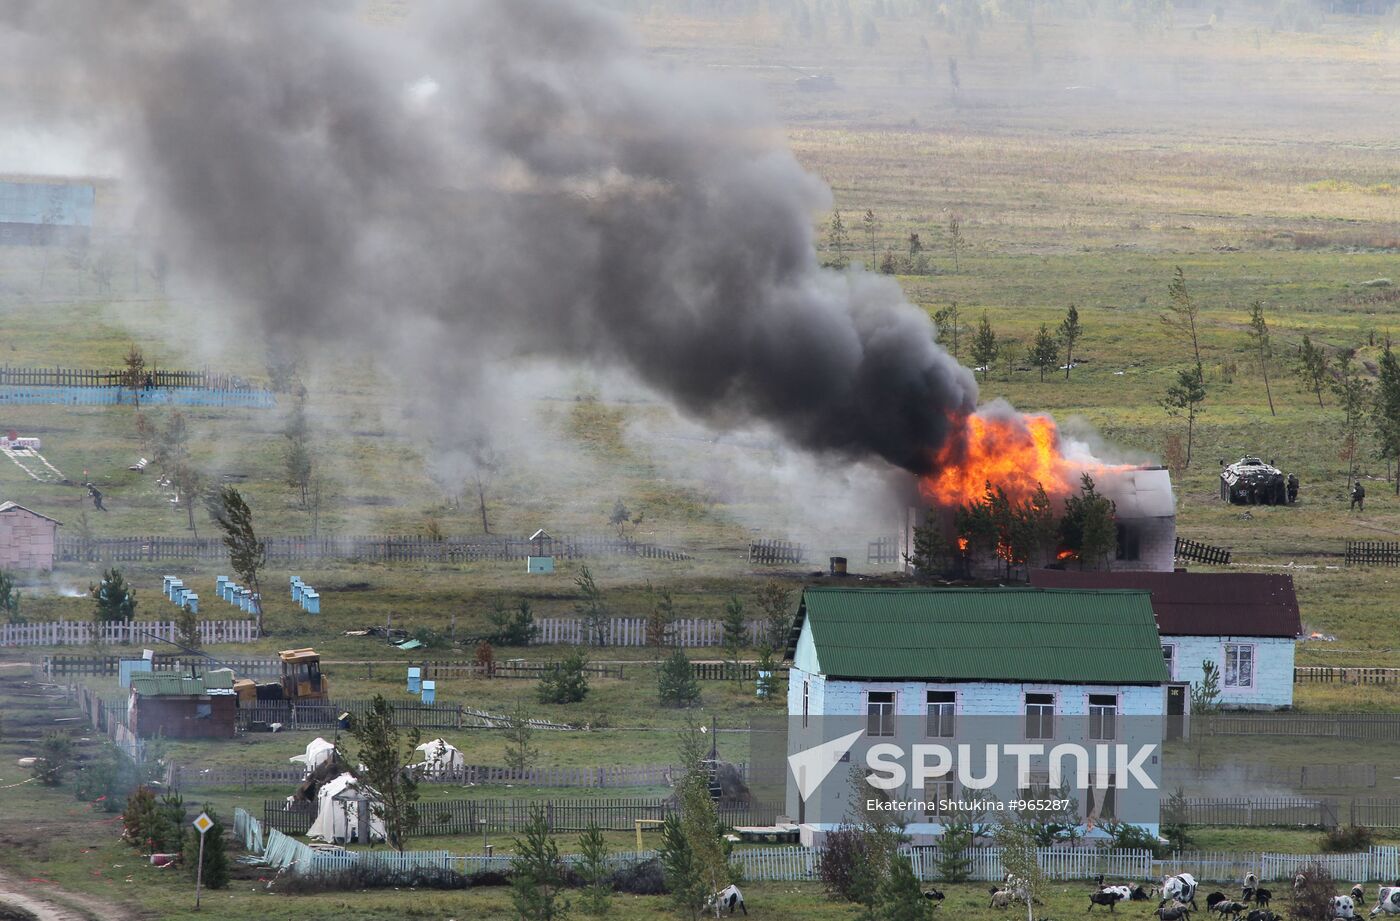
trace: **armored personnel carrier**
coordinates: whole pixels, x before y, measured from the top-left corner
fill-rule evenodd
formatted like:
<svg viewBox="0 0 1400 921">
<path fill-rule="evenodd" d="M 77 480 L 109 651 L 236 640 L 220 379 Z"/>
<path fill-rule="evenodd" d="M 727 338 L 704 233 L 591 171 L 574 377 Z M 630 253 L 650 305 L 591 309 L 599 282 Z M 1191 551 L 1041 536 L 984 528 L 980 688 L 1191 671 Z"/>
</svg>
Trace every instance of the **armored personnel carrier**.
<svg viewBox="0 0 1400 921">
<path fill-rule="evenodd" d="M 1296 495 L 1296 486 L 1290 487 L 1289 478 L 1277 468 L 1252 455 L 1246 455 L 1236 462 L 1222 468 L 1220 490 L 1222 499 L 1233 504 L 1288 504 Z"/>
</svg>

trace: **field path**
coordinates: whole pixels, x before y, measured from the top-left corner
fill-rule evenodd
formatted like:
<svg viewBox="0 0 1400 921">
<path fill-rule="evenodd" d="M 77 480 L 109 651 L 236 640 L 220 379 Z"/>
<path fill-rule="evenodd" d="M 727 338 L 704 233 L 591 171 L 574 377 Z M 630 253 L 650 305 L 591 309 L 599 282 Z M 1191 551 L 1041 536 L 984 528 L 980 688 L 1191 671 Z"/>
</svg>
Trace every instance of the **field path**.
<svg viewBox="0 0 1400 921">
<path fill-rule="evenodd" d="M 122 907 L 96 898 L 63 891 L 45 891 L 43 895 L 35 895 L 36 885 L 18 880 L 0 872 L 0 918 L 10 918 L 5 909 L 16 909 L 29 914 L 40 921 L 130 921 L 134 916 Z"/>
</svg>

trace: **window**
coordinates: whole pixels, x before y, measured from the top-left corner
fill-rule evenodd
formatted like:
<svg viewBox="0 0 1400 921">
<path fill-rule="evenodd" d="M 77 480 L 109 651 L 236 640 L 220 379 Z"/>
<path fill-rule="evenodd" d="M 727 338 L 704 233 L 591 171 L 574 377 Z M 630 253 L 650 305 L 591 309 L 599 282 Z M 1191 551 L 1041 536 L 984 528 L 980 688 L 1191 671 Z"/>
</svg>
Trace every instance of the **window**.
<svg viewBox="0 0 1400 921">
<path fill-rule="evenodd" d="M 1054 695 L 1047 693 L 1027 693 L 1025 697 L 1026 717 L 1026 739 L 1053 739 L 1053 727 Z"/>
<path fill-rule="evenodd" d="M 1162 648 L 1163 656 L 1166 666 L 1169 679 L 1175 679 L 1176 675 L 1175 670 L 1175 656 L 1176 646 L 1163 644 Z"/>
<path fill-rule="evenodd" d="M 1254 669 L 1254 645 L 1225 644 L 1224 688 L 1252 688 Z"/>
<path fill-rule="evenodd" d="M 1136 528 L 1130 528 L 1121 523 L 1116 526 L 1117 534 L 1117 541 L 1116 560 L 1135 561 L 1140 559 L 1140 534 Z"/>
<path fill-rule="evenodd" d="M 808 728 L 809 722 L 810 678 L 804 678 L 802 689 L 802 728 Z"/>
<path fill-rule="evenodd" d="M 1117 698 L 1115 695 L 1089 694 L 1090 739 L 1103 741 L 1116 739 Z"/>
<path fill-rule="evenodd" d="M 1115 819 L 1115 775 L 1107 775 L 1107 788 L 1099 789 L 1096 783 L 1091 783 L 1087 791 L 1087 799 L 1088 807 L 1085 818 L 1092 819 L 1098 826 Z"/>
<path fill-rule="evenodd" d="M 955 811 L 951 808 L 953 799 L 954 783 L 948 779 L 940 781 L 926 781 L 924 787 L 924 799 L 925 803 L 924 814 L 926 818 L 941 819 L 950 819 Z"/>
<path fill-rule="evenodd" d="M 929 737 L 952 738 L 955 733 L 955 691 L 927 691 L 927 733 Z"/>
<path fill-rule="evenodd" d="M 867 735 L 872 736 L 894 736 L 894 704 L 895 694 L 891 691 L 880 692 L 872 691 L 867 694 L 867 710 L 868 726 Z"/>
</svg>

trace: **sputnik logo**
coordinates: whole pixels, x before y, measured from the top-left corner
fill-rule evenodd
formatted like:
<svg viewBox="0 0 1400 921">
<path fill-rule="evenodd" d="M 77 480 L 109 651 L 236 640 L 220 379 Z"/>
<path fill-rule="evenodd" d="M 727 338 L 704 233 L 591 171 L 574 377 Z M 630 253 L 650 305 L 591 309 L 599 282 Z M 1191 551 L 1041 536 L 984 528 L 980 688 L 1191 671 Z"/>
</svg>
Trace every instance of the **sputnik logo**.
<svg viewBox="0 0 1400 921">
<path fill-rule="evenodd" d="M 796 781 L 799 793 L 804 800 L 810 799 L 835 766 L 865 732 L 865 730 L 857 730 L 844 736 L 798 752 L 788 756 L 788 763 Z"/>
</svg>

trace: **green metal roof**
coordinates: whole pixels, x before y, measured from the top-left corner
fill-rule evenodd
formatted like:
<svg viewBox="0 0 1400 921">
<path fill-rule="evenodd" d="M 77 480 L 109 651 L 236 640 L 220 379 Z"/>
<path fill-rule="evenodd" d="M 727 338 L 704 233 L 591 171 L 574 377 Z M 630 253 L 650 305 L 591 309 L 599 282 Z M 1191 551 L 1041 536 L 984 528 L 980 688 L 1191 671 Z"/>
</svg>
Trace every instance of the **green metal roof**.
<svg viewBox="0 0 1400 921">
<path fill-rule="evenodd" d="M 1148 591 L 1049 590 L 1028 588 L 821 588 L 805 589 L 795 628 L 810 630 L 821 672 L 830 677 L 875 679 L 966 680 L 1108 684 L 1154 684 L 1169 681 Z"/>
<path fill-rule="evenodd" d="M 231 693 L 233 686 L 233 674 L 228 668 L 207 671 L 202 677 L 193 678 L 176 674 L 164 673 L 134 673 L 131 679 L 131 689 L 139 696 L 205 696 L 211 693 Z"/>
</svg>

